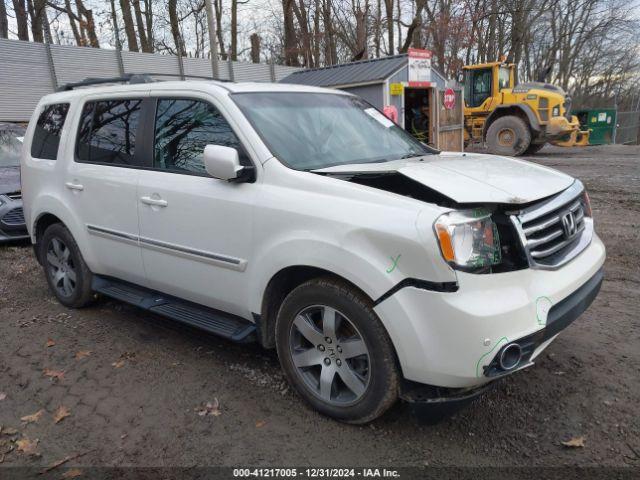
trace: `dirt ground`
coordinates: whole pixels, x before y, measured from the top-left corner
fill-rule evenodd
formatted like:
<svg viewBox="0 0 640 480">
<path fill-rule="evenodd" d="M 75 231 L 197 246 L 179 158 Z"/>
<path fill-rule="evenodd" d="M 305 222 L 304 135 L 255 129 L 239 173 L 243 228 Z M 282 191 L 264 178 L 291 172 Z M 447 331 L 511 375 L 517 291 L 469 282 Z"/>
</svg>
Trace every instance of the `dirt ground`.
<svg viewBox="0 0 640 480">
<path fill-rule="evenodd" d="M 550 346 L 533 367 L 507 378 L 480 400 L 435 426 L 421 425 L 401 403 L 372 425 L 361 427 L 339 424 L 312 411 L 291 391 L 281 373 L 275 354 L 254 345 L 236 345 L 175 324 L 115 301 L 103 300 L 84 310 L 69 310 L 55 301 L 28 244 L 0 246 L 0 463 L 4 466 L 46 466 L 70 456 L 65 466 L 277 466 L 292 465 L 353 466 L 466 466 L 535 465 L 640 466 L 640 147 L 609 146 L 580 149 L 545 148 L 532 160 L 579 177 L 586 184 L 592 200 L 597 231 L 607 245 L 606 280 L 595 303 Z M 583 446 L 567 447 L 560 442 L 583 437 Z"/>
</svg>

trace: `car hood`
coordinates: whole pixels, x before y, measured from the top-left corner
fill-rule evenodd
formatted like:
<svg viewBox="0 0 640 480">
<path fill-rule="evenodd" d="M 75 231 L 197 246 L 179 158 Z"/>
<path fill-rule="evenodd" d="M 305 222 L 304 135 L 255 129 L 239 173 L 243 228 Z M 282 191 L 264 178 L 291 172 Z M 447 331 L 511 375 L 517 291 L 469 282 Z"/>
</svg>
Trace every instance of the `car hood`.
<svg viewBox="0 0 640 480">
<path fill-rule="evenodd" d="M 0 167 L 0 194 L 5 194 L 17 192 L 21 191 L 20 176 L 20 167 Z"/>
<path fill-rule="evenodd" d="M 438 192 L 459 203 L 490 203 L 523 204 L 553 195 L 569 187 L 575 181 L 572 177 L 552 169 L 517 159 L 492 155 L 449 152 L 443 152 L 437 155 L 432 155 L 406 160 L 398 160 L 380 163 L 342 165 L 315 170 L 314 172 L 326 174 L 357 174 L 397 172 Z"/>
</svg>

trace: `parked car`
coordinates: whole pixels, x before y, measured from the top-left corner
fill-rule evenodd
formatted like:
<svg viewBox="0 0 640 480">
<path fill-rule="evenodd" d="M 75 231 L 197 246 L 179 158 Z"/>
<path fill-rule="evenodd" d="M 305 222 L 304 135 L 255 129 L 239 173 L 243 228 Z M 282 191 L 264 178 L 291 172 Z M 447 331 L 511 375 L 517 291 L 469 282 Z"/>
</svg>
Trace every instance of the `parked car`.
<svg viewBox="0 0 640 480">
<path fill-rule="evenodd" d="M 287 378 L 306 401 L 323 414 L 352 423 L 369 422 L 384 413 L 399 397 L 411 402 L 454 402 L 472 398 L 494 380 L 530 366 L 555 337 L 589 306 L 602 284 L 605 248 L 595 232 L 589 199 L 582 183 L 565 174 L 521 160 L 487 155 L 437 152 L 417 141 L 360 98 L 344 92 L 304 86 L 209 82 L 160 82 L 110 86 L 85 86 L 45 96 L 36 108 L 26 134 L 22 162 L 22 179 L 27 226 L 52 292 L 63 305 L 75 308 L 89 304 L 97 292 L 240 342 L 254 340 L 276 351 Z"/>
<path fill-rule="evenodd" d="M 23 142 L 25 127 L 17 124 L 0 123 L 0 243 L 13 240 L 19 240 L 28 238 L 28 234 L 24 220 L 22 202 L 20 180 L 20 159 Z"/>
</svg>

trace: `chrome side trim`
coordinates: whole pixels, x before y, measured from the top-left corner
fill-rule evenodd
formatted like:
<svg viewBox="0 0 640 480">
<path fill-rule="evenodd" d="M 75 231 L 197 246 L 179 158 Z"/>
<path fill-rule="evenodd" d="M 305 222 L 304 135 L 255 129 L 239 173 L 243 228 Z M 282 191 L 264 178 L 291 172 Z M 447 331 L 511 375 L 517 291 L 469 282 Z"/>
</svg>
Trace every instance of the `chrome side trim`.
<svg viewBox="0 0 640 480">
<path fill-rule="evenodd" d="M 140 246 L 146 248 L 165 252 L 169 252 L 175 255 L 196 260 L 239 271 L 245 271 L 247 263 L 246 260 L 215 253 L 194 249 L 170 243 L 160 241 L 144 237 L 139 237 Z"/>
<path fill-rule="evenodd" d="M 208 263 L 225 268 L 241 271 L 246 270 L 247 260 L 215 253 L 190 248 L 145 237 L 142 237 L 124 232 L 104 228 L 92 225 L 86 225 L 87 229 L 91 234 L 105 238 L 116 240 L 146 248 L 171 254 Z"/>
<path fill-rule="evenodd" d="M 126 243 L 133 244 L 137 245 L 139 240 L 138 236 L 124 232 L 108 229 L 105 228 L 87 224 L 86 227 L 89 232 L 94 235 L 102 237 L 121 241 Z"/>
</svg>

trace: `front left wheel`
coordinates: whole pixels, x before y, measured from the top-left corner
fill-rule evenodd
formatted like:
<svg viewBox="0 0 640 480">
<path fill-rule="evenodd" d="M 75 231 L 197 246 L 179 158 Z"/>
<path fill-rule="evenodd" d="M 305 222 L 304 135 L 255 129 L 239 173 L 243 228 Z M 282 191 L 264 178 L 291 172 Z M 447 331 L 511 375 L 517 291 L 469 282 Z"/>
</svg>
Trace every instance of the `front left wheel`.
<svg viewBox="0 0 640 480">
<path fill-rule="evenodd" d="M 321 413 L 345 422 L 359 424 L 370 422 L 384 413 L 397 400 L 400 377 L 393 346 L 384 327 L 373 310 L 370 300 L 354 288 L 338 280 L 330 278 L 320 278 L 311 280 L 294 289 L 285 299 L 279 311 L 276 323 L 276 344 L 281 365 L 289 381 L 303 398 Z"/>
<path fill-rule="evenodd" d="M 93 293 L 91 287 L 92 275 L 84 260 L 76 243 L 68 229 L 59 223 L 55 223 L 47 228 L 40 242 L 40 254 L 49 287 L 60 303 L 70 308 L 80 308 L 90 303 L 93 298 Z"/>
</svg>

